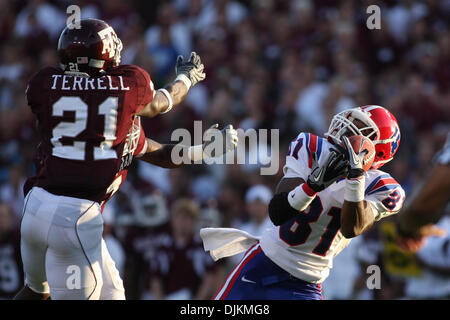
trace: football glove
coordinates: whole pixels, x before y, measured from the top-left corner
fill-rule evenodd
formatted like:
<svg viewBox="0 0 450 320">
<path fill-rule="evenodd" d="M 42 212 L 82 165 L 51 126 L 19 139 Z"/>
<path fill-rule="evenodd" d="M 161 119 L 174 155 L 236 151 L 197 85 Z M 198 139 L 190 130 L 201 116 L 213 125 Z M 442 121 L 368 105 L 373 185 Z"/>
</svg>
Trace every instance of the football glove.
<svg viewBox="0 0 450 320">
<path fill-rule="evenodd" d="M 364 175 L 363 162 L 363 160 L 367 152 L 367 150 L 362 151 L 358 154 L 356 154 L 349 140 L 346 136 L 342 136 L 342 140 L 346 148 L 345 153 L 346 151 L 346 157 L 348 160 L 349 165 L 348 166 L 348 173 L 347 178 L 352 179 L 357 179 Z"/>
<path fill-rule="evenodd" d="M 199 82 L 205 79 L 206 75 L 203 71 L 204 70 L 204 66 L 201 61 L 200 56 L 196 52 L 192 52 L 188 61 L 184 60 L 183 56 L 178 56 L 176 63 L 175 69 L 177 77 L 176 79 L 184 82 L 188 88 L 190 88 Z"/>
<path fill-rule="evenodd" d="M 219 124 L 213 124 L 210 128 L 206 130 L 203 138 L 207 141 L 203 143 L 203 150 L 204 158 L 213 158 L 221 156 L 226 153 L 233 150 L 237 147 L 238 141 L 238 136 L 237 132 L 232 125 L 228 125 L 219 131 L 218 128 Z M 222 146 L 215 145 L 216 141 L 216 135 L 220 132 L 222 139 Z"/>
<path fill-rule="evenodd" d="M 348 162 L 345 158 L 344 154 L 332 148 L 328 157 L 322 166 L 319 165 L 317 159 L 317 155 L 314 151 L 312 154 L 312 169 L 311 173 L 308 177 L 307 182 L 310 188 L 316 192 L 320 192 L 336 181 L 346 176 L 348 172 Z"/>
</svg>

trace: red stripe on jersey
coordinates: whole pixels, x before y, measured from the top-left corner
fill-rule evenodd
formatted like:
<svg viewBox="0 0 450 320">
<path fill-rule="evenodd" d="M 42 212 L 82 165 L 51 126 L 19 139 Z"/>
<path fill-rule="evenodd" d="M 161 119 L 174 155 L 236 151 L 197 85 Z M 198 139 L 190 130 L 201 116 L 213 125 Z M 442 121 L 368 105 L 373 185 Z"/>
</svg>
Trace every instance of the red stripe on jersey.
<svg viewBox="0 0 450 320">
<path fill-rule="evenodd" d="M 384 185 L 393 184 L 398 184 L 398 183 L 395 179 L 391 178 L 386 178 L 388 179 L 383 179 L 377 182 L 376 185 L 370 190 L 372 191 L 381 187 Z"/>
<path fill-rule="evenodd" d="M 316 135 L 310 134 L 310 138 L 309 145 L 308 147 L 310 151 L 309 156 L 309 168 L 312 168 L 312 156 L 313 152 L 317 152 L 317 144 L 318 138 Z"/>
</svg>

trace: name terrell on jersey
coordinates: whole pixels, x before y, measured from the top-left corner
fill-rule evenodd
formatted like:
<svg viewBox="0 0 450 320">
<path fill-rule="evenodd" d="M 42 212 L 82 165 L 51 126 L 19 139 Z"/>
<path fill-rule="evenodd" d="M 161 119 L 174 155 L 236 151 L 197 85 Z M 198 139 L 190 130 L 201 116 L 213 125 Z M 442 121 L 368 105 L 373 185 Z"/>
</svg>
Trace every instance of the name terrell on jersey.
<svg viewBox="0 0 450 320">
<path fill-rule="evenodd" d="M 129 165 L 134 157 L 145 150 L 145 134 L 136 115 L 153 99 L 154 93 L 151 78 L 145 70 L 133 65 L 121 65 L 106 71 L 102 77 L 83 77 L 76 75 L 67 75 L 60 68 L 46 67 L 37 72 L 30 80 L 26 94 L 28 103 L 38 120 L 38 128 L 43 141 L 38 145 L 34 158 L 37 173 L 27 180 L 24 187 L 24 194 L 28 194 L 32 187 L 40 187 L 53 194 L 81 198 L 103 203 L 118 189 L 125 179 Z"/>
<path fill-rule="evenodd" d="M 53 76 L 52 74 L 53 82 L 51 90 L 112 90 L 129 91 L 130 87 L 124 85 L 123 77 L 121 75 L 117 76 L 119 80 L 119 84 L 115 86 L 113 84 L 112 76 L 108 75 L 98 78 L 94 78 L 75 76 L 68 75 L 54 74 Z"/>
</svg>

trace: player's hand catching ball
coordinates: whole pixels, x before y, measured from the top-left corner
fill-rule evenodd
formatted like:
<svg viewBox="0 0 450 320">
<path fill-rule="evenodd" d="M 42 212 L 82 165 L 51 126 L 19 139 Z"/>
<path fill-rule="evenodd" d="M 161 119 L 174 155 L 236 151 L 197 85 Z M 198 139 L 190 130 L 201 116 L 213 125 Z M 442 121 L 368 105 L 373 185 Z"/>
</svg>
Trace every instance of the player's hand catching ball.
<svg viewBox="0 0 450 320">
<path fill-rule="evenodd" d="M 363 136 L 356 135 L 349 138 L 345 136 L 341 137 L 346 150 L 349 167 L 348 174 L 347 178 L 352 179 L 357 179 L 364 175 L 365 172 L 370 169 L 374 160 L 375 156 L 375 148 L 371 140 Z"/>
<path fill-rule="evenodd" d="M 201 61 L 200 56 L 196 52 L 192 52 L 188 61 L 184 60 L 183 56 L 178 56 L 175 69 L 177 77 L 176 80 L 180 80 L 184 82 L 189 89 L 198 83 L 206 78 L 204 71 L 204 66 Z"/>
<path fill-rule="evenodd" d="M 235 149 L 238 143 L 238 136 L 237 132 L 232 125 L 228 125 L 219 131 L 219 124 L 215 124 L 205 131 L 203 139 L 207 141 L 203 145 L 203 152 L 207 158 L 212 158 L 221 156 L 224 154 Z M 221 142 L 217 142 L 216 139 L 218 135 L 221 135 Z M 220 147 L 214 143 L 221 143 Z"/>
</svg>

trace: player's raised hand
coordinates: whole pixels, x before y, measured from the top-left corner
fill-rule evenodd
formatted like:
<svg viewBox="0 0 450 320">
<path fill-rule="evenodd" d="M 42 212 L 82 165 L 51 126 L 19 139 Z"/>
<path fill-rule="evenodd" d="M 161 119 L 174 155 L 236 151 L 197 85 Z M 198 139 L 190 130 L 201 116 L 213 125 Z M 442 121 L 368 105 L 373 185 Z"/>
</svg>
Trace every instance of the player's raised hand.
<svg viewBox="0 0 450 320">
<path fill-rule="evenodd" d="M 432 223 L 427 225 L 423 226 L 413 233 L 407 233 L 401 232 L 400 233 L 401 229 L 397 227 L 397 242 L 399 246 L 403 249 L 408 251 L 415 252 L 419 251 L 425 244 L 428 237 L 442 237 L 446 236 L 446 230 L 438 227 Z"/>
<path fill-rule="evenodd" d="M 349 138 L 346 136 L 342 136 L 342 141 L 345 147 L 345 153 L 349 162 L 349 166 L 348 179 L 358 179 L 363 176 L 366 171 L 370 169 L 374 160 L 375 156 L 375 148 L 372 142 L 367 137 L 361 136 L 352 136 Z"/>
<path fill-rule="evenodd" d="M 349 171 L 348 178 L 357 178 L 363 175 L 364 174 L 363 165 L 363 159 L 365 155 L 365 153 L 363 152 L 359 152 L 359 149 L 356 153 L 352 146 L 349 140 L 346 136 L 342 136 L 342 140 L 346 148 L 347 156 L 349 160 Z"/>
<path fill-rule="evenodd" d="M 314 151 L 312 154 L 312 169 L 311 173 L 308 178 L 307 183 L 314 191 L 319 192 L 323 190 L 333 183 L 337 181 L 337 180 L 346 176 L 348 172 L 348 162 L 345 158 L 344 154 L 336 150 L 332 149 L 328 157 L 323 164 L 324 165 L 319 165 L 317 158 L 317 155 Z"/>
<path fill-rule="evenodd" d="M 202 64 L 200 56 L 196 52 L 192 52 L 188 61 L 184 60 L 183 56 L 178 56 L 175 69 L 176 70 L 177 80 L 180 80 L 184 82 L 188 88 L 188 89 L 206 78 L 204 71 L 204 65 Z"/>
<path fill-rule="evenodd" d="M 203 145 L 203 151 L 206 157 L 211 158 L 221 156 L 233 150 L 237 147 L 238 141 L 238 136 L 237 132 L 232 125 L 228 125 L 220 130 L 218 129 L 219 125 L 214 123 L 210 128 L 206 130 L 204 134 L 204 138 L 206 141 Z M 217 142 L 216 138 L 219 134 L 221 137 L 221 142 Z M 216 145 L 215 143 L 221 143 L 220 145 Z"/>
</svg>

